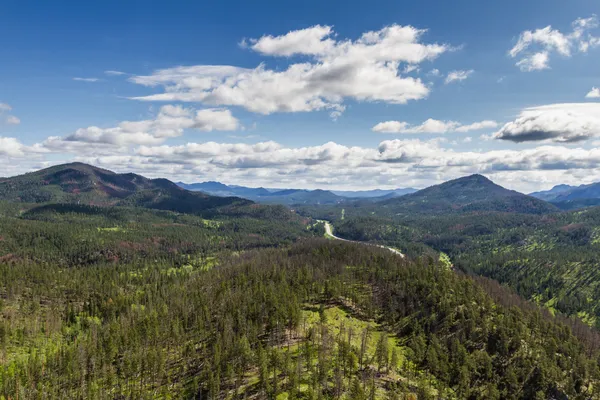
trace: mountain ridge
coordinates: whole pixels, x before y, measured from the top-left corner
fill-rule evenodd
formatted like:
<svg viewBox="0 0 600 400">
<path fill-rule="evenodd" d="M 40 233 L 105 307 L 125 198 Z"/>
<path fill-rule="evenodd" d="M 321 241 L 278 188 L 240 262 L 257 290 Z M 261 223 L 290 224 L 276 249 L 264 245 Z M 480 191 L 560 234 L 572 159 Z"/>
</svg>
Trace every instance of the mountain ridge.
<svg viewBox="0 0 600 400">
<path fill-rule="evenodd" d="M 227 185 L 217 181 L 205 181 L 207 182 L 193 183 L 189 184 L 182 182 L 176 182 L 180 187 L 194 191 L 201 191 L 208 194 L 219 196 L 236 196 L 249 199 L 253 201 L 267 203 L 275 203 L 291 205 L 296 204 L 336 204 L 360 199 L 377 201 L 414 192 L 418 189 L 410 188 L 401 188 L 390 190 L 378 189 L 363 191 L 343 191 L 320 189 L 311 190 L 307 189 L 281 188 L 277 189 L 260 187 L 254 188 L 237 185 Z"/>
<path fill-rule="evenodd" d="M 25 174 L 7 178 L 0 178 L 0 200 L 30 203 L 72 203 L 105 206 L 136 206 L 182 212 L 200 212 L 221 207 L 251 205 L 251 201 L 235 197 L 219 197 L 197 192 L 189 191 L 164 178 L 151 179 L 132 173 L 121 174 L 105 169 L 82 163 L 67 163 L 53 166 Z"/>
</svg>

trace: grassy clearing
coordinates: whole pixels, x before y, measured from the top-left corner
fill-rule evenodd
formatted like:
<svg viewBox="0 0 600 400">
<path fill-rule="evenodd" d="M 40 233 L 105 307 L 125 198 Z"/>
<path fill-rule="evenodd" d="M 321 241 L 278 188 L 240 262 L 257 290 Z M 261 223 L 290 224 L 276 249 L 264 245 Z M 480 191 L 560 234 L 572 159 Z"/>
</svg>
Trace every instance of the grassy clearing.
<svg viewBox="0 0 600 400">
<path fill-rule="evenodd" d="M 98 227 L 98 232 L 127 232 L 128 230 L 124 228 L 118 226 L 116 227 L 109 227 L 101 228 L 103 227 Z"/>
<path fill-rule="evenodd" d="M 288 333 L 288 339 L 274 347 L 272 351 L 278 352 L 280 359 L 295 365 L 302 364 L 302 370 L 297 385 L 300 398 L 310 398 L 311 387 L 315 382 L 320 360 L 314 357 L 309 364 L 305 363 L 307 346 L 318 346 L 323 339 L 323 334 L 330 338 L 330 356 L 327 362 L 331 363 L 326 385 L 332 394 L 335 390 L 335 366 L 339 361 L 340 341 L 346 341 L 357 355 L 361 350 L 364 332 L 368 332 L 368 339 L 366 343 L 362 371 L 358 365 L 354 366 L 359 370 L 352 375 L 365 377 L 361 383 L 365 392 L 376 399 L 387 399 L 391 387 L 397 387 L 406 397 L 399 398 L 417 398 L 417 392 L 421 390 L 432 396 L 438 395 L 436 381 L 431 377 L 425 378 L 406 357 L 407 348 L 393 335 L 386 331 L 384 327 L 372 320 L 366 320 L 356 317 L 351 310 L 342 305 L 330 305 L 326 307 L 319 305 L 307 305 L 302 312 L 300 324 L 297 331 Z M 246 374 L 243 385 L 237 390 L 250 396 L 261 391 L 258 369 Z M 279 390 L 275 398 L 281 400 L 296 398 L 289 391 L 289 379 L 282 368 L 276 372 Z M 377 347 L 383 336 L 387 342 L 389 366 L 380 368 L 377 364 Z M 353 381 L 349 378 L 343 377 L 341 399 L 352 399 L 350 392 Z M 231 391 L 227 397 L 232 400 L 235 396 L 235 391 Z M 391 359 L 395 359 L 396 365 L 392 365 Z M 373 387 L 375 392 L 371 394 Z"/>
<path fill-rule="evenodd" d="M 453 265 L 450 258 L 446 253 L 440 252 L 439 259 L 439 260 L 446 269 L 450 269 L 454 266 Z"/>
</svg>

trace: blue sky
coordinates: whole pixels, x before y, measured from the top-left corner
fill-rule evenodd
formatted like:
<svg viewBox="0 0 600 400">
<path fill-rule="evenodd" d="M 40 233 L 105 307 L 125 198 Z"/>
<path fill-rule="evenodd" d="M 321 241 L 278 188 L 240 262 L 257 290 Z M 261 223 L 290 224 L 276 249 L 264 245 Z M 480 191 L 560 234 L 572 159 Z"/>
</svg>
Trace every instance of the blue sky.
<svg viewBox="0 0 600 400">
<path fill-rule="evenodd" d="M 276 2 L 272 1 L 186 2 L 131 1 L 73 2 L 8 1 L 0 7 L 0 170 L 2 177 L 65 161 L 80 160 L 119 171 L 129 171 L 191 182 L 214 179 L 234 184 L 343 189 L 414 186 L 420 187 L 471 173 L 482 173 L 509 187 L 527 192 L 560 183 L 580 184 L 600 180 L 600 150 L 596 151 L 600 134 L 600 109 L 594 88 L 600 87 L 600 31 L 597 19 L 600 7 L 595 1 L 463 1 L 389 2 L 330 1 Z"/>
</svg>

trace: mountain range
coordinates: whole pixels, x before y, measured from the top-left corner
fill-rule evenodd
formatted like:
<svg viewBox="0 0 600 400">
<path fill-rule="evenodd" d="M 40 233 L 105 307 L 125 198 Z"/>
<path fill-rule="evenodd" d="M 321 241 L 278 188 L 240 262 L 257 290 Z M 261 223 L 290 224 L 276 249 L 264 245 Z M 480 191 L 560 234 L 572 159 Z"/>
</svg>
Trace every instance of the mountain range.
<svg viewBox="0 0 600 400">
<path fill-rule="evenodd" d="M 417 191 L 417 189 L 409 188 L 402 188 L 391 190 L 385 190 L 379 189 L 364 191 L 330 191 L 318 189 L 314 190 L 298 189 L 270 189 L 261 187 L 255 188 L 233 185 L 226 185 L 222 183 L 213 181 L 188 184 L 181 182 L 176 183 L 182 188 L 193 191 L 199 191 L 216 196 L 235 196 L 266 204 L 278 204 L 293 205 L 297 204 L 314 205 L 329 205 L 342 203 L 358 199 L 366 199 L 375 201 L 400 196 Z"/>
<path fill-rule="evenodd" d="M 558 207 L 566 210 L 598 205 L 600 204 L 600 183 L 594 183 L 578 186 L 573 186 L 565 184 L 555 186 L 551 189 L 547 191 L 541 191 L 532 193 L 529 195 L 552 203 Z"/>
<path fill-rule="evenodd" d="M 10 178 L 0 178 L 0 200 L 34 203 L 81 203 L 102 206 L 118 205 L 135 206 L 184 212 L 197 212 L 249 205 L 255 202 L 270 204 L 299 205 L 330 205 L 343 204 L 349 207 L 370 206 L 374 213 L 434 213 L 488 211 L 513 212 L 539 214 L 600 204 L 600 183 L 579 186 L 559 185 L 548 191 L 537 192 L 527 195 L 501 187 L 482 175 L 473 175 L 453 180 L 417 191 L 411 188 L 391 190 L 345 191 L 252 188 L 243 186 L 226 185 L 217 181 L 191 184 L 172 182 L 166 179 L 149 179 L 133 173 L 120 174 L 82 163 L 69 163 Z"/>
</svg>

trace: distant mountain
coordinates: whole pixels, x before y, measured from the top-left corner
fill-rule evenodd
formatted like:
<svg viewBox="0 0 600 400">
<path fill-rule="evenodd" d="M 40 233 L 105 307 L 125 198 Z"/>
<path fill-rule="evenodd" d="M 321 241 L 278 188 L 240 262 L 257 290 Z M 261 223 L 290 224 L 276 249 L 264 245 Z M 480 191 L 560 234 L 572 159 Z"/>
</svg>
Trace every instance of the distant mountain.
<svg viewBox="0 0 600 400">
<path fill-rule="evenodd" d="M 193 191 L 199 191 L 216 196 L 234 196 L 246 198 L 250 198 L 259 196 L 270 195 L 269 191 L 263 188 L 251 188 L 240 186 L 235 187 L 233 186 L 229 186 L 219 182 L 209 181 L 209 182 L 186 184 L 182 182 L 178 182 L 177 185 L 185 189 Z"/>
<path fill-rule="evenodd" d="M 577 186 L 579 187 L 574 187 L 569 190 L 559 193 L 552 201 L 558 202 L 571 201 L 585 199 L 600 199 L 600 183 L 592 183 L 592 184 Z"/>
<path fill-rule="evenodd" d="M 253 204 L 248 200 L 231 197 L 218 197 L 198 192 L 188 191 L 165 179 L 150 179 L 131 173 L 121 174 L 82 163 L 71 163 L 51 167 L 23 175 L 7 178 L 0 178 L 0 200 L 17 202 L 40 203 L 77 203 L 104 206 L 114 205 L 133 206 L 192 213 L 199 212 L 226 206 L 239 206 Z"/>
<path fill-rule="evenodd" d="M 419 189 L 409 188 L 397 188 L 399 189 L 389 190 L 379 189 L 360 191 L 330 191 L 339 196 L 351 198 L 372 198 L 395 197 L 416 192 Z"/>
<path fill-rule="evenodd" d="M 216 196 L 235 196 L 266 204 L 282 204 L 286 205 L 305 204 L 313 205 L 326 204 L 335 204 L 347 201 L 345 197 L 339 196 L 329 191 L 321 190 L 287 189 L 277 189 L 251 188 L 242 186 L 228 185 L 213 181 L 209 182 L 186 184 L 179 181 L 178 186 L 190 190 L 199 191 Z"/>
<path fill-rule="evenodd" d="M 471 175 L 426 188 L 411 194 L 378 202 L 377 206 L 395 214 L 404 213 L 439 213 L 485 211 L 495 211 L 540 214 L 558 211 L 556 207 L 546 202 L 521 193 L 503 188 L 482 175 Z"/>
<path fill-rule="evenodd" d="M 415 192 L 418 189 L 408 188 L 402 188 L 391 190 L 376 189 L 364 191 L 329 191 L 319 189 L 315 190 L 280 188 L 253 188 L 236 185 L 226 185 L 220 182 L 208 181 L 209 182 L 187 184 L 179 181 L 177 185 L 188 190 L 199 191 L 216 196 L 235 196 L 244 198 L 261 203 L 293 205 L 295 204 L 316 205 L 324 204 L 331 205 L 361 199 L 376 201 L 388 198 L 396 197 Z"/>
<path fill-rule="evenodd" d="M 256 198 L 257 202 L 271 203 L 293 205 L 303 204 L 326 205 L 342 203 L 349 200 L 348 199 L 338 196 L 329 191 L 317 189 L 318 190 L 303 190 L 288 189 L 272 193 L 268 196 L 263 196 Z"/>
<path fill-rule="evenodd" d="M 567 184 L 555 185 L 552 189 L 545 191 L 539 191 L 528 194 L 533 197 L 547 201 L 551 201 L 560 195 L 571 190 L 576 188 L 575 186 L 565 185 Z"/>
<path fill-rule="evenodd" d="M 569 210 L 593 206 L 600 205 L 600 183 L 594 183 L 590 184 L 577 186 L 565 185 L 558 185 L 547 191 L 535 192 L 530 195 L 550 202 L 554 204 L 558 207 L 565 210 Z"/>
</svg>

